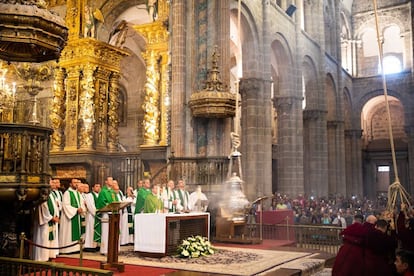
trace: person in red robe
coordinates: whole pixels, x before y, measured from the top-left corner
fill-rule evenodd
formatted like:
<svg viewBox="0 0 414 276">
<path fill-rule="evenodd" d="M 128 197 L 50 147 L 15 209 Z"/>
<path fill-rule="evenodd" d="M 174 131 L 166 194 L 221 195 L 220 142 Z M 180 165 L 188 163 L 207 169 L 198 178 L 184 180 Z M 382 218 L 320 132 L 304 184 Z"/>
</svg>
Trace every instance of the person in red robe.
<svg viewBox="0 0 414 276">
<path fill-rule="evenodd" d="M 397 241 L 396 236 L 394 230 L 388 235 L 388 223 L 385 219 L 380 219 L 375 222 L 375 225 L 367 222 L 364 223 L 364 227 L 366 227 L 366 232 L 364 258 L 364 269 L 365 275 L 395 275 L 395 269 L 393 264 L 394 258 L 394 253 L 397 247 Z"/>
<path fill-rule="evenodd" d="M 355 276 L 364 275 L 364 246 L 366 234 L 366 228 L 363 224 L 363 216 L 358 214 L 354 216 L 354 222 L 346 228 L 340 233 L 343 240 L 343 244 L 340 248 L 336 257 L 332 270 L 332 276 L 346 276 L 351 275 Z"/>
</svg>

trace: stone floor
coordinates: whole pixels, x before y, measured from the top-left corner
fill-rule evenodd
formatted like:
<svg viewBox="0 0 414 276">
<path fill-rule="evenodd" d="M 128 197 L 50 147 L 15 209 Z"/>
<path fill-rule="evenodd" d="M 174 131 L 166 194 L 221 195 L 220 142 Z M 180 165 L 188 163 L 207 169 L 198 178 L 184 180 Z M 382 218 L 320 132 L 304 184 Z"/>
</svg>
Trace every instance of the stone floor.
<svg viewBox="0 0 414 276">
<path fill-rule="evenodd" d="M 273 267 L 267 269 L 263 272 L 253 274 L 253 275 L 264 276 L 269 276 L 273 275 L 278 276 L 292 276 L 296 275 L 301 276 L 326 276 L 331 275 L 331 269 L 326 267 L 331 267 L 335 257 L 334 255 L 318 251 L 301 249 L 291 246 L 269 246 L 266 250 L 272 251 L 273 255 L 277 251 L 293 253 L 297 251 L 296 257 L 290 259 Z M 213 272 L 199 272 L 184 270 L 187 265 L 183 264 L 177 268 L 173 268 L 178 270 L 164 275 L 167 276 L 206 276 L 231 275 L 228 271 L 224 274 L 216 273 L 222 271 L 217 269 Z M 243 245 L 228 244 L 229 249 L 236 247 L 242 251 L 249 251 L 249 248 L 243 248 Z M 140 263 L 127 262 L 132 260 L 131 258 L 127 261 L 123 259 L 124 263 L 138 264 Z M 128 247 L 122 247 L 121 251 L 132 249 Z M 91 253 L 85 253 L 84 257 L 86 260 Z M 97 259 L 106 257 L 103 256 L 96 256 Z M 237 274 L 240 275 L 252 275 L 246 272 L 246 274 Z M 305 256 L 304 252 L 308 253 Z M 205 271 L 211 271 L 210 269 Z"/>
</svg>

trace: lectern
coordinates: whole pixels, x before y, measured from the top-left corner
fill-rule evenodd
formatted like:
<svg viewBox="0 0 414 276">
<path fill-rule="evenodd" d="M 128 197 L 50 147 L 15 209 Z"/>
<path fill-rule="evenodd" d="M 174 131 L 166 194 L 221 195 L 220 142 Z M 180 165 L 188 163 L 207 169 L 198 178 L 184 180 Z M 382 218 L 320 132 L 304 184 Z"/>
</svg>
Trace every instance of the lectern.
<svg viewBox="0 0 414 276">
<path fill-rule="evenodd" d="M 108 250 L 107 259 L 106 263 L 102 262 L 100 266 L 101 269 L 105 269 L 116 268 L 120 272 L 124 272 L 124 265 L 122 262 L 118 262 L 119 235 L 120 210 L 130 205 L 132 202 L 113 202 L 98 210 L 97 212 L 107 212 L 109 217 L 109 222 L 108 245 Z"/>
</svg>

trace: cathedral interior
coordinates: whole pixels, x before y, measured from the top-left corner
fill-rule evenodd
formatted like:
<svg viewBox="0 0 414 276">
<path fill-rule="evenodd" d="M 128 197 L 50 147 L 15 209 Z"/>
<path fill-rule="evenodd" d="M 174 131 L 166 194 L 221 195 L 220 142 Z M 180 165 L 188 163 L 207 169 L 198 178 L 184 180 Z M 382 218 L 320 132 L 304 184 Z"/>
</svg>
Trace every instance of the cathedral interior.
<svg viewBox="0 0 414 276">
<path fill-rule="evenodd" d="M 48 47 L 38 52 L 35 44 L 24 48 L 19 42 L 25 30 L 0 19 L 1 96 L 0 111 L 1 126 L 0 171 L 2 184 L 15 181 L 18 188 L 25 182 L 37 182 L 46 187 L 50 176 L 59 179 L 65 184 L 70 178 L 78 178 L 87 183 L 103 183 L 106 176 L 113 176 L 124 190 L 144 177 L 151 177 L 152 181 L 161 184 L 170 180 L 184 179 L 190 192 L 199 184 L 212 197 L 219 192 L 229 173 L 229 160 L 236 151 L 244 191 L 249 200 L 277 192 L 293 196 L 300 194 L 316 196 L 340 195 L 374 198 L 386 192 L 396 176 L 409 193 L 414 193 L 414 104 L 412 15 L 414 8 L 411 0 L 354 1 L 350 0 L 237 0 L 157 0 L 68 0 L 32 1 L 19 1 L 50 11 L 54 19 L 62 21 L 63 29 L 57 31 L 65 41 L 55 42 L 55 52 L 50 53 Z M 41 133 L 26 141 L 32 148 L 27 158 L 19 146 L 26 146 L 24 136 L 37 131 Z M 11 173 L 23 170 L 25 177 L 10 178 Z M 9 9 L 2 9 L 0 18 L 7 18 Z M 13 1 L 5 0 L 0 5 L 18 5 Z M 38 38 L 36 34 L 27 34 L 33 42 Z M 59 35 L 48 34 L 47 38 L 51 40 Z M 38 45 L 44 44 L 40 37 Z"/>
</svg>

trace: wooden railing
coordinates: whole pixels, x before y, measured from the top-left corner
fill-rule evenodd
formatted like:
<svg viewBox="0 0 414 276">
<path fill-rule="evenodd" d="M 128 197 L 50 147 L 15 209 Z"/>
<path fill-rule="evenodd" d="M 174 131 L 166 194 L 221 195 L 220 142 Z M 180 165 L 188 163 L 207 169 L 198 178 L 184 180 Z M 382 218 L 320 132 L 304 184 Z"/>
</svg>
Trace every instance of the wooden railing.
<svg viewBox="0 0 414 276">
<path fill-rule="evenodd" d="M 65 265 L 61 263 L 49 262 L 42 262 L 24 259 L 0 257 L 0 275 L 14 275 L 18 276 L 33 275 L 63 276 L 67 276 L 71 275 L 75 276 L 109 276 L 113 275 L 113 271 L 106 270 L 87 268 L 78 267 Z"/>
</svg>

